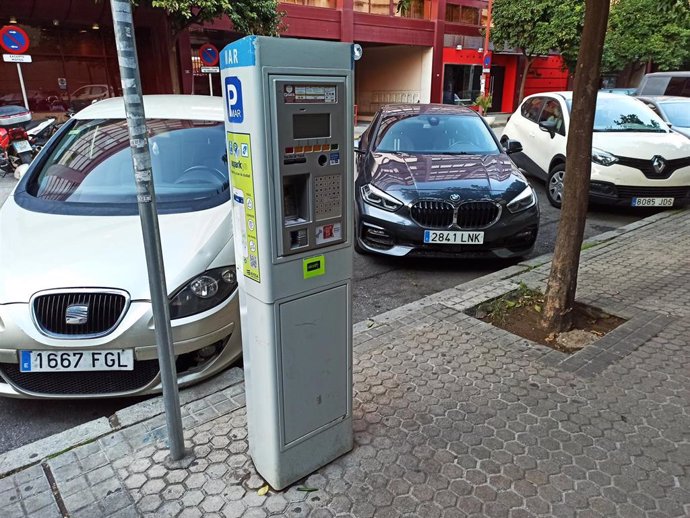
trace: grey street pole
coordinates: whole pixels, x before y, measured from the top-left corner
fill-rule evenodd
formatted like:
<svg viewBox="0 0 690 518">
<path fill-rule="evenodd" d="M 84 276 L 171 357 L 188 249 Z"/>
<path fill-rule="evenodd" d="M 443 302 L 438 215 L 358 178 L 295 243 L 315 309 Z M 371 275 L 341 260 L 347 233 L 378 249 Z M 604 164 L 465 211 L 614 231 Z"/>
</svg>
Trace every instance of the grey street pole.
<svg viewBox="0 0 690 518">
<path fill-rule="evenodd" d="M 24 105 L 27 110 L 29 110 L 29 106 L 26 93 L 25 85 L 24 83 L 22 71 L 20 63 L 17 63 L 17 70 L 21 88 L 21 90 L 24 102 Z"/>
<path fill-rule="evenodd" d="M 130 0 L 110 0 L 125 109 L 127 120 L 137 193 L 137 199 L 142 228 L 154 320 L 156 338 L 171 459 L 175 461 L 183 458 L 185 454 L 176 369 L 174 358 L 168 301 L 151 163 L 151 159 L 148 141 L 135 40 L 135 33 L 131 9 Z"/>
</svg>

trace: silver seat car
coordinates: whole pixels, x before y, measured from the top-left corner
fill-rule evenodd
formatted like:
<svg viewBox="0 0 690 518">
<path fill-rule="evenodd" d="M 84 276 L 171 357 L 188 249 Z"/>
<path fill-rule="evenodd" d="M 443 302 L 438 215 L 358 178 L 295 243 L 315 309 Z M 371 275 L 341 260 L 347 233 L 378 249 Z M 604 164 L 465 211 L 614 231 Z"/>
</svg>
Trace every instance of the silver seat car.
<svg viewBox="0 0 690 518">
<path fill-rule="evenodd" d="M 113 97 L 90 106 L 66 123 L 41 151 L 0 211 L 0 395 L 14 397 L 65 398 L 147 395 L 161 390 L 152 312 L 123 101 Z M 221 97 L 164 95 L 144 98 L 158 207 L 179 385 L 197 382 L 225 369 L 241 355 L 238 298 L 231 217 L 231 204 Z"/>
</svg>

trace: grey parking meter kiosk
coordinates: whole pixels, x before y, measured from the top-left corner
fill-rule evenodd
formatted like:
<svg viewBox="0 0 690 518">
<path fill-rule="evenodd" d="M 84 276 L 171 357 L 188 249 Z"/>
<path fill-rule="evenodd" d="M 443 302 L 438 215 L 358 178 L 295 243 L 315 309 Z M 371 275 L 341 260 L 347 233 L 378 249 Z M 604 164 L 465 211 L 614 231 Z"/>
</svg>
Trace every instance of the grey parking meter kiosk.
<svg viewBox="0 0 690 518">
<path fill-rule="evenodd" d="M 273 488 L 282 489 L 350 450 L 353 444 L 352 415 L 352 339 L 351 294 L 353 219 L 353 45 L 344 43 L 248 36 L 225 47 L 221 53 L 221 77 L 226 110 L 227 152 L 232 185 L 236 262 L 238 271 L 250 454 L 259 473 Z"/>
</svg>

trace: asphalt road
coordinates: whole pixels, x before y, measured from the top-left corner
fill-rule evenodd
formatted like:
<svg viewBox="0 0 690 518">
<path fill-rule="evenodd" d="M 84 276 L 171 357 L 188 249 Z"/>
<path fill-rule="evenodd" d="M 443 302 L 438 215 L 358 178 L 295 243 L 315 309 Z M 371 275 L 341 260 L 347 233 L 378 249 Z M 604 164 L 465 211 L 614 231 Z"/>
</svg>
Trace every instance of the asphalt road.
<svg viewBox="0 0 690 518">
<path fill-rule="evenodd" d="M 468 281 L 513 264 L 509 261 L 443 260 L 392 258 L 377 256 L 354 255 L 354 321 L 357 322 L 436 292 Z M 130 399 L 108 399 L 96 401 L 83 400 L 71 401 L 49 401 L 17 400 L 0 398 L 0 453 L 51 435 L 96 418 L 111 415 L 117 410 L 137 401 Z M 592 236 L 624 225 L 651 214 L 651 211 L 615 210 L 591 210 L 588 216 L 586 236 Z M 542 212 L 540 232 L 533 257 L 552 251 L 557 229 L 559 211 L 548 205 L 542 184 L 534 182 L 540 196 Z M 9 190 L 10 182 L 1 178 L 0 187 L 5 187 L 5 193 Z M 1 265 L 6 268 L 13 265 Z"/>
</svg>

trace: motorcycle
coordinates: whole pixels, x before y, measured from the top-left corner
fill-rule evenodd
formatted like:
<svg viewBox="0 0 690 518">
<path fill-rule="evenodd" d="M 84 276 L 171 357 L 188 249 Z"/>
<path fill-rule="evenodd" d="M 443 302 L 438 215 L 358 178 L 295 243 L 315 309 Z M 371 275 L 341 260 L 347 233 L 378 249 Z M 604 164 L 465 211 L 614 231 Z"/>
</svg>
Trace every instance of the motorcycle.
<svg viewBox="0 0 690 518">
<path fill-rule="evenodd" d="M 20 164 L 29 164 L 33 158 L 33 149 L 29 139 L 29 136 L 23 124 L 31 120 L 31 112 L 24 107 L 16 106 L 4 106 L 0 108 L 0 176 L 4 177 L 8 174 L 13 172 Z"/>
<path fill-rule="evenodd" d="M 38 154 L 55 132 L 57 131 L 56 118 L 48 118 L 43 120 L 33 121 L 25 126 L 32 149 L 32 153 L 34 157 Z"/>
</svg>

